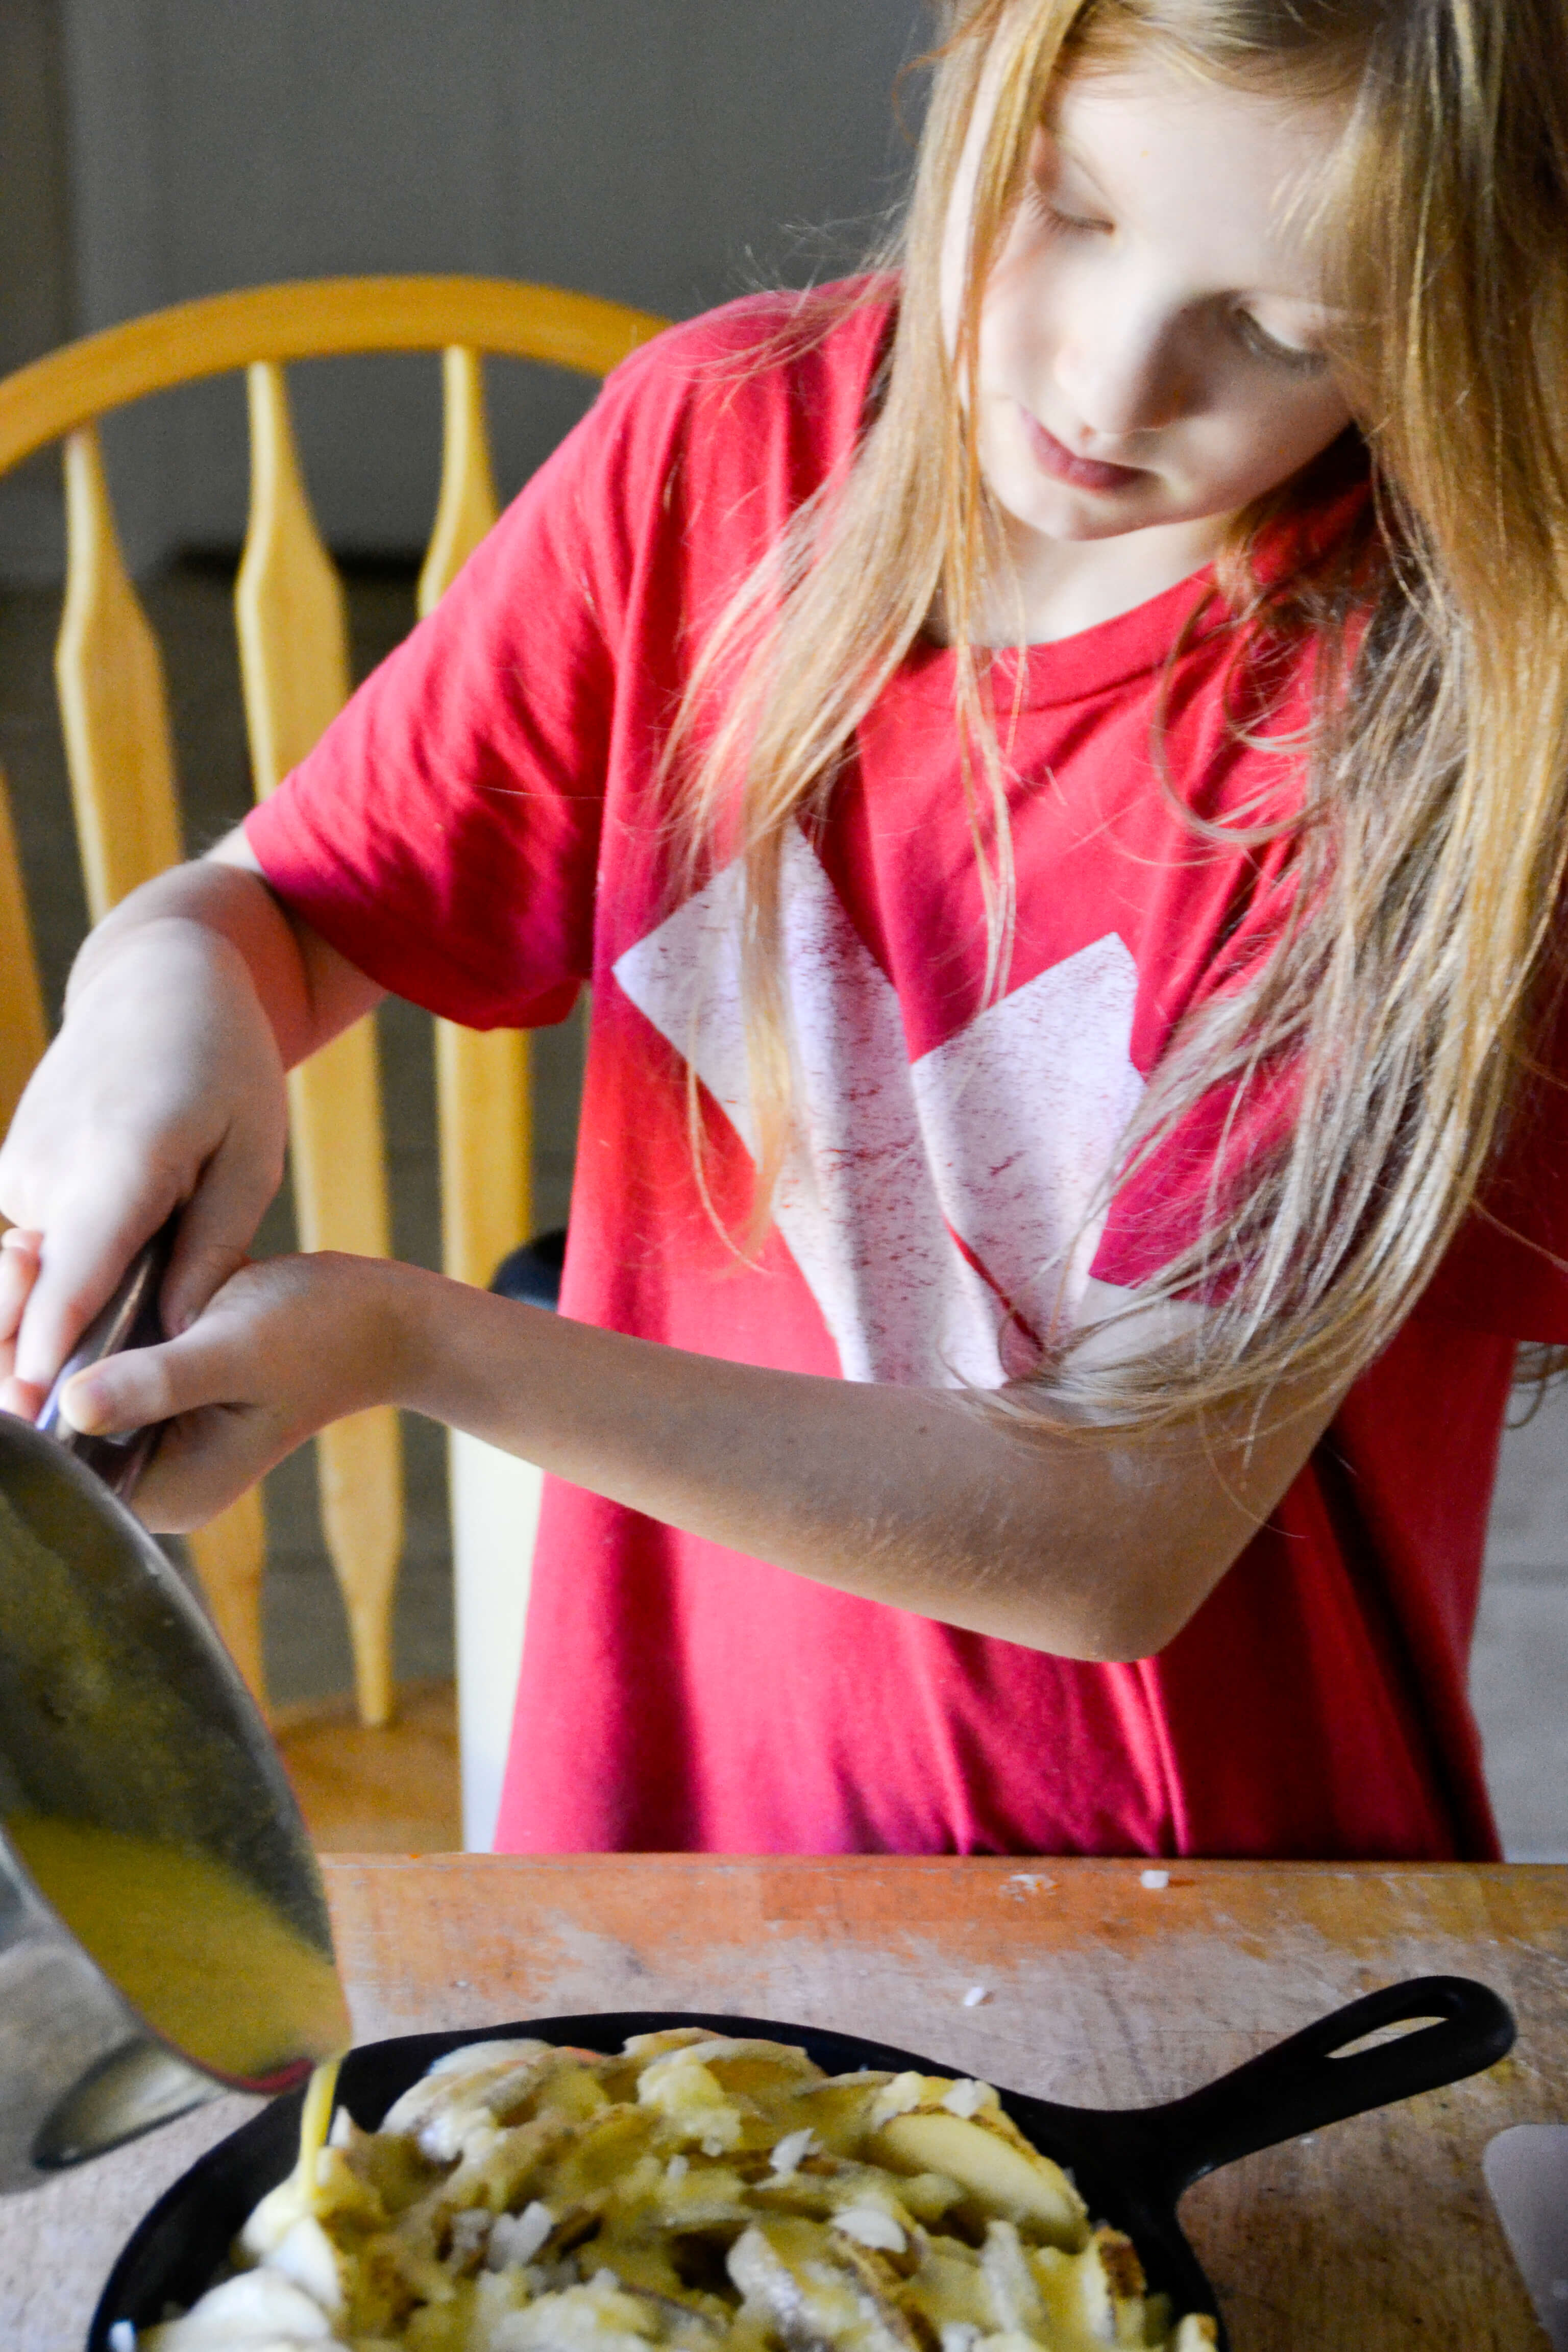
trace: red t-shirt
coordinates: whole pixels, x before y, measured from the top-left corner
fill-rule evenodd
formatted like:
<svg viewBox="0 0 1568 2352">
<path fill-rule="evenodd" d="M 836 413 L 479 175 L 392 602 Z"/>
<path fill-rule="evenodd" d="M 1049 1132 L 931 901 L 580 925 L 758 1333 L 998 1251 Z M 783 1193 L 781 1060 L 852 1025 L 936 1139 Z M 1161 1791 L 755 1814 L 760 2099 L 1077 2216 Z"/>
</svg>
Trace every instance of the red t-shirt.
<svg viewBox="0 0 1568 2352">
<path fill-rule="evenodd" d="M 1178 819 L 1151 765 L 1151 722 L 1174 634 L 1212 595 L 1205 579 L 1026 658 L 1010 738 L 1018 939 L 1004 996 L 984 1003 L 984 923 L 952 724 L 952 656 L 933 647 L 913 655 L 874 710 L 820 838 L 795 840 L 785 866 L 787 959 L 804 1130 L 760 1265 L 742 1267 L 716 1236 L 693 1177 L 685 1127 L 685 1070 L 694 1061 L 710 1115 L 718 1205 L 738 1220 L 752 1161 L 734 987 L 734 871 L 679 900 L 656 771 L 667 725 L 705 624 L 856 436 L 889 321 L 874 306 L 848 313 L 809 349 L 781 350 L 778 305 L 764 299 L 672 331 L 632 359 L 509 511 L 434 614 L 379 671 L 247 830 L 283 898 L 374 979 L 446 1016 L 477 1026 L 555 1022 L 591 981 L 593 1014 L 563 1311 L 728 1360 L 867 1380 L 999 1384 L 1047 1307 L 1068 1244 L 1174 1023 L 1266 944 L 1289 880 L 1288 850 L 1209 847 Z M 1179 1636 L 1158 1657 L 1113 1666 L 1069 1662 L 834 1591 L 551 1481 L 539 1533 L 514 1740 L 497 1843 L 518 1850 L 684 1849 L 1436 1857 L 1496 1852 L 1466 1678 L 1488 1504 L 1516 1339 L 1568 1337 L 1568 1283 L 1542 1250 L 1568 1248 L 1560 1118 L 1544 1117 L 1515 1156 L 1509 1237 L 1477 1218 L 1417 1315 L 1363 1380 L 1270 1522 Z M 1166 751 L 1179 792 L 1212 814 L 1289 777 L 1286 757 L 1237 745 L 1221 710 L 1234 637 L 1201 624 L 1170 685 Z M 1131 1282 L 1157 1263 L 1162 1204 L 1130 1188 L 1068 1275 Z"/>
</svg>

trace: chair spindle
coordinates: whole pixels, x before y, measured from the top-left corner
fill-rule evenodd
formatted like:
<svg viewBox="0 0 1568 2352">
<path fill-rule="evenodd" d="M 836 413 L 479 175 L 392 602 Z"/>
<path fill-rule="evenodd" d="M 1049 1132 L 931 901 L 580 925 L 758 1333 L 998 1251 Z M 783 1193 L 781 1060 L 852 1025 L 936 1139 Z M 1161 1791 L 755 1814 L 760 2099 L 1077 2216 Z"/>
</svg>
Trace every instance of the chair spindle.
<svg viewBox="0 0 1568 2352">
<path fill-rule="evenodd" d="M 95 922 L 134 888 L 181 859 L 183 853 L 174 756 L 162 658 L 154 634 L 127 572 L 112 510 L 97 430 L 89 425 L 73 433 L 65 443 L 68 546 L 67 590 L 56 661 L 57 685 L 89 911 Z M 247 1495 L 188 1539 L 190 1553 L 220 1633 L 254 1695 L 266 1705 L 259 1597 L 265 1560 L 265 1528 L 258 1496 Z"/>
<path fill-rule="evenodd" d="M 163 663 L 155 636 L 127 572 L 108 492 L 98 433 L 90 425 L 70 435 L 65 445 L 68 547 L 66 597 L 56 657 L 56 677 L 89 911 L 95 922 L 136 887 L 182 859 L 183 852 Z"/>
<path fill-rule="evenodd" d="M 483 1286 L 503 1257 L 527 1236 L 531 1226 L 529 1042 L 526 1033 L 503 1029 L 482 1033 L 441 1020 L 435 1024 L 444 1268 L 450 1277 Z M 430 612 L 498 517 L 485 409 L 481 355 L 470 348 L 454 345 L 443 353 L 444 427 L 442 479 L 435 526 L 418 583 L 420 615 Z"/>
<path fill-rule="evenodd" d="M 302 480 L 281 367 L 260 362 L 248 368 L 253 482 L 249 526 L 236 591 L 236 613 L 245 705 L 257 794 L 264 798 L 307 753 L 347 698 L 351 684 L 346 606 L 342 583 L 320 538 Z M 291 1163 L 300 1246 L 387 1256 L 391 1242 L 374 1026 L 366 1020 L 342 1034 L 290 1076 Z M 360 1717 L 368 1725 L 384 1724 L 393 1711 L 392 1604 L 403 1542 L 401 1437 L 395 1411 L 380 1407 L 333 1424 L 316 1439 L 323 1529 L 349 1619 Z"/>
<path fill-rule="evenodd" d="M 429 613 L 497 519 L 498 508 L 486 415 L 482 354 L 469 347 L 451 345 L 443 352 L 443 466 L 437 513 L 417 587 L 417 607 L 421 618 Z"/>
<path fill-rule="evenodd" d="M 26 908 L 8 793 L 0 772 L 0 1134 L 8 1127 L 20 1096 L 46 1046 L 47 1035 L 41 985 Z"/>
</svg>

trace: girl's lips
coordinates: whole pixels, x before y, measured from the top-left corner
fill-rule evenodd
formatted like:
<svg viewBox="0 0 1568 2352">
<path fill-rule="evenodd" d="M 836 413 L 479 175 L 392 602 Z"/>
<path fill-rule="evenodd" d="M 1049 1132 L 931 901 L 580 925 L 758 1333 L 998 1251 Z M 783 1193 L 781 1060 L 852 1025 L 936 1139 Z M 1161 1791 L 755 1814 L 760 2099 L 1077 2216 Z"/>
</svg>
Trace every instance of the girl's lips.
<svg viewBox="0 0 1568 2352">
<path fill-rule="evenodd" d="M 1139 479 L 1147 469 L 1102 462 L 1077 456 L 1058 440 L 1031 413 L 1020 405 L 1019 412 L 1029 447 L 1043 469 L 1062 481 L 1091 490 L 1115 491 Z"/>
</svg>

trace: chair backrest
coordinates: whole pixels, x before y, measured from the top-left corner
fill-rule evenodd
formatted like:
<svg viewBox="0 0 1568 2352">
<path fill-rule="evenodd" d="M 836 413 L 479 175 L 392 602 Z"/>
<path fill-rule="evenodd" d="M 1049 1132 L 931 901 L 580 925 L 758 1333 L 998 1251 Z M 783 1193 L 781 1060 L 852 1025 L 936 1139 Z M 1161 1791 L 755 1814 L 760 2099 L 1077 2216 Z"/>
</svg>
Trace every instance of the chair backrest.
<svg viewBox="0 0 1568 2352">
<path fill-rule="evenodd" d="M 250 518 L 235 595 L 241 677 L 256 793 L 265 796 L 311 747 L 350 692 L 344 587 L 318 532 L 298 461 L 283 369 L 292 360 L 401 350 L 444 353 L 444 435 L 440 498 L 417 591 L 420 613 L 429 611 L 497 515 L 480 373 L 486 352 L 600 376 L 667 322 L 624 306 L 552 288 L 464 277 L 334 278 L 255 289 L 175 306 L 81 340 L 0 381 L 0 475 L 52 442 L 64 441 L 68 561 L 56 676 L 79 839 L 92 919 L 184 854 L 162 655 L 122 559 L 95 422 L 107 412 L 155 392 L 242 368 L 247 371 L 251 450 Z M 444 1265 L 452 1276 L 482 1284 L 530 1226 L 527 1038 L 511 1032 L 476 1033 L 437 1023 L 437 1060 Z M 292 1186 L 301 1246 L 387 1255 L 390 1226 L 374 1025 L 364 1022 L 338 1039 L 290 1078 Z M 348 1612 L 362 1718 L 384 1722 L 391 1710 L 391 1607 L 402 1543 L 402 1460 L 395 1413 L 381 1409 L 337 1424 L 317 1441 L 323 1527 Z M 3 776 L 0 780 L 0 1128 L 44 1047 L 47 1029 Z M 266 1541 L 258 1497 L 248 1496 L 192 1541 L 196 1565 L 230 1650 L 261 1696 L 260 1590 Z"/>
</svg>

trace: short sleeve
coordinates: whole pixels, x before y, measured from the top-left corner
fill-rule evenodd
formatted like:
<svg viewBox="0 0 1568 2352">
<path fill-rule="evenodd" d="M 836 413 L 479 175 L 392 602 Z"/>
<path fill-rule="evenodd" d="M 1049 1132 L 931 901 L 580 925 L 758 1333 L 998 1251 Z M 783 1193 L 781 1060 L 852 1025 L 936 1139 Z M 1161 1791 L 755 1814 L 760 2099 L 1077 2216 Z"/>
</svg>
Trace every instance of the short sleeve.
<svg viewBox="0 0 1568 2352">
<path fill-rule="evenodd" d="M 309 757 L 247 822 L 247 839 L 279 895 L 355 964 L 390 991 L 473 1027 L 536 1025 L 562 1018 L 591 968 L 594 891 L 616 692 L 616 641 L 650 477 L 658 475 L 658 404 L 645 351 L 611 378 L 595 408 L 529 483 L 461 572 L 439 605 L 359 690 Z"/>
</svg>

